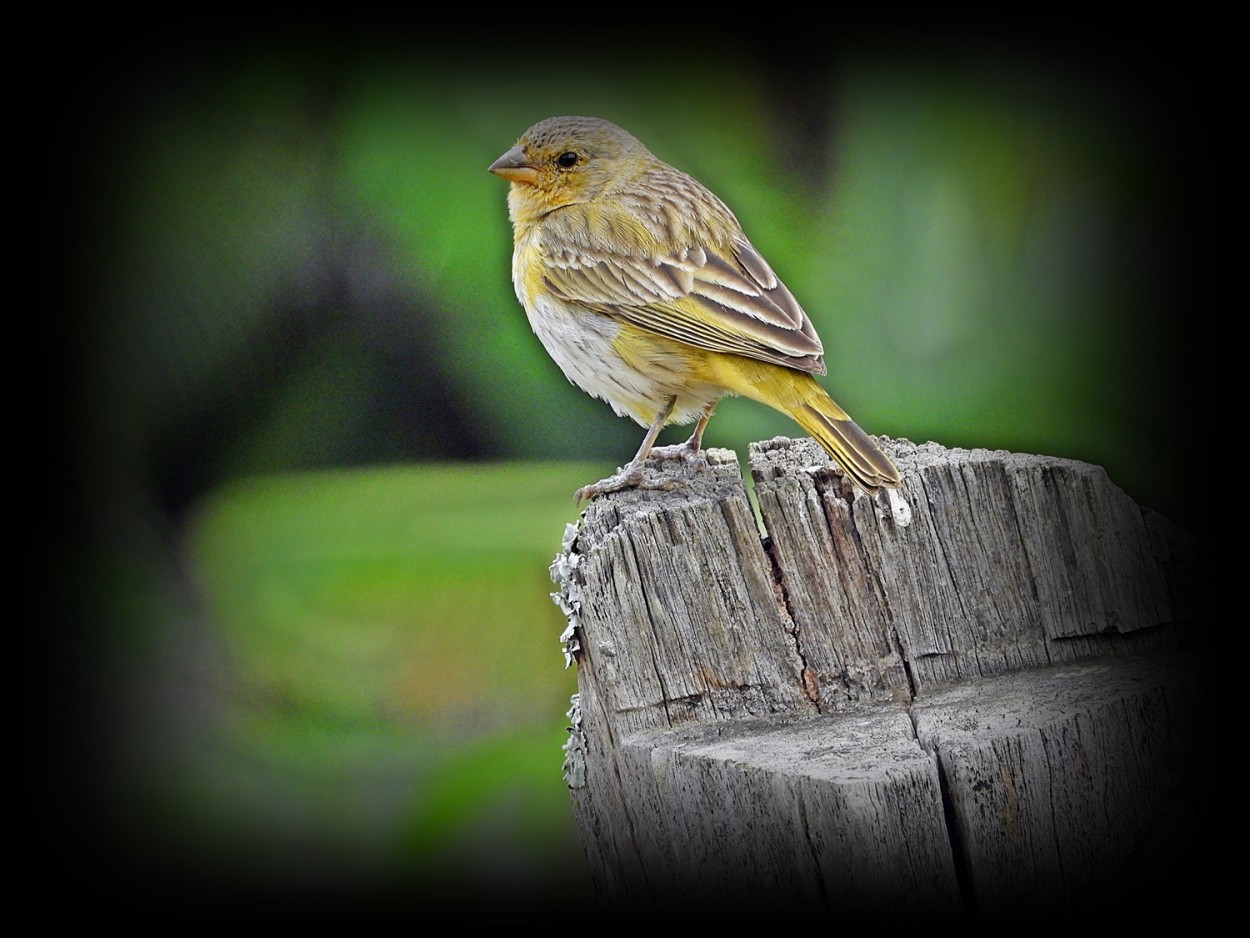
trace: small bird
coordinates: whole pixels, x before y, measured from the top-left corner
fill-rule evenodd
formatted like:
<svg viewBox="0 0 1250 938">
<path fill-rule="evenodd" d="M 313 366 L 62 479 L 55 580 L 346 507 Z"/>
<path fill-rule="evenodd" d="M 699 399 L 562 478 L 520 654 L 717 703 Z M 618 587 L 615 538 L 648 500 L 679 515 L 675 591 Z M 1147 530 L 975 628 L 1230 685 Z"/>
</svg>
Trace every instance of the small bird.
<svg viewBox="0 0 1250 938">
<path fill-rule="evenodd" d="M 702 436 L 718 401 L 729 394 L 749 397 L 787 415 L 814 437 L 853 481 L 868 494 L 901 482 L 897 468 L 866 433 L 834 402 L 812 376 L 826 373 L 823 346 L 807 314 L 745 235 L 732 211 L 704 185 L 654 156 L 640 141 L 613 123 L 594 117 L 560 116 L 534 123 L 488 170 L 509 182 L 508 205 L 514 232 L 512 279 L 517 296 L 543 346 L 572 383 L 648 429 L 636 456 L 615 475 L 577 490 L 576 502 L 631 487 L 672 489 L 674 481 L 646 482 L 643 470 L 648 456 L 681 457 L 701 468 Z M 653 446 L 666 424 L 696 424 L 687 443 L 666 447 Z"/>
</svg>

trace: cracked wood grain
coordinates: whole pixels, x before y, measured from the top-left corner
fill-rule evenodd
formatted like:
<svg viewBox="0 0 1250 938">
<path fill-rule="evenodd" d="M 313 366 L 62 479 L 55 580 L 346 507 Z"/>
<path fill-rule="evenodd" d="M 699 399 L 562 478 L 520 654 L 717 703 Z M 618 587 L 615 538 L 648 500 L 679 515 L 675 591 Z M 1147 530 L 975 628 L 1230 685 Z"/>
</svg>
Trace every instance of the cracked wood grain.
<svg viewBox="0 0 1250 938">
<path fill-rule="evenodd" d="M 751 446 L 751 471 L 760 514 L 754 515 L 734 454 L 713 449 L 706 472 L 688 475 L 674 491 L 637 490 L 595 500 L 555 566 L 564 571 L 561 600 L 576 628 L 578 751 L 585 761 L 570 790 L 590 869 L 601 896 L 637 906 L 700 900 L 719 909 L 768 905 L 926 916 L 930 921 L 974 915 L 986 919 L 1117 895 L 1204 828 L 1184 762 L 1191 755 L 1196 672 L 1185 653 L 1201 620 L 1197 546 L 1186 534 L 1128 499 L 1098 467 L 1054 458 L 883 441 L 902 473 L 911 522 L 903 527 L 884 499 L 850 494 L 812 441 L 779 439 Z M 679 466 L 648 465 L 648 472 L 682 472 Z"/>
</svg>

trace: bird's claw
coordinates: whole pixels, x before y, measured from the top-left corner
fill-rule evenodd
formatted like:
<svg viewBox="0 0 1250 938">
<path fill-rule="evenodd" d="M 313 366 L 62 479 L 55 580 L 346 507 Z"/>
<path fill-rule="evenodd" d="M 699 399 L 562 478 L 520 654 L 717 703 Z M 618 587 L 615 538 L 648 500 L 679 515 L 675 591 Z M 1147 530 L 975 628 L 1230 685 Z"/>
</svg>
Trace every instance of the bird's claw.
<svg viewBox="0 0 1250 938">
<path fill-rule="evenodd" d="M 679 459 L 696 472 L 704 472 L 708 468 L 708 463 L 703 451 L 699 449 L 694 449 L 687 443 L 653 448 L 648 455 L 648 459 L 654 458 L 659 460 L 670 459 Z"/>
<path fill-rule="evenodd" d="M 574 499 L 576 504 L 590 500 L 601 495 L 629 488 L 644 487 L 644 480 L 642 470 L 628 467 L 613 475 L 598 482 L 581 487 L 575 492 Z"/>
<path fill-rule="evenodd" d="M 578 489 L 574 497 L 577 505 L 601 495 L 629 488 L 638 488 L 671 492 L 680 482 L 670 477 L 652 481 L 645 480 L 643 466 L 647 460 L 663 461 L 667 459 L 676 459 L 695 472 L 706 472 L 708 463 L 703 451 L 687 442 L 663 447 L 654 447 L 648 451 L 644 460 L 638 458 L 609 478 Z"/>
</svg>

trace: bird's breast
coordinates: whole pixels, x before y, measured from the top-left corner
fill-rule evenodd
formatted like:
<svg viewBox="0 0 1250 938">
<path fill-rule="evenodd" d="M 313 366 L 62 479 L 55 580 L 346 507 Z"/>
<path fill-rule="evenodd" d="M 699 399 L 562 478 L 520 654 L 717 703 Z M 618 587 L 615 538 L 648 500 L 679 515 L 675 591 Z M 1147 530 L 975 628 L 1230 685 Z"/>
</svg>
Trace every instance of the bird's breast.
<svg viewBox="0 0 1250 938">
<path fill-rule="evenodd" d="M 545 349 L 569 381 L 587 393 L 610 404 L 618 416 L 627 416 L 647 427 L 672 398 L 678 398 L 672 420 L 682 424 L 698 416 L 707 404 L 722 394 L 694 378 L 689 357 L 678 343 L 652 335 L 640 336 L 637 329 L 606 315 L 545 295 L 533 296 L 524 304 L 531 327 Z"/>
<path fill-rule="evenodd" d="M 627 365 L 615 347 L 621 331 L 621 325 L 610 316 L 592 312 L 545 294 L 529 295 L 523 302 L 531 327 L 547 352 L 570 382 L 592 395 L 609 403 L 619 415 L 639 416 L 643 412 L 655 412 L 662 404 L 653 382 L 648 376 Z"/>
<path fill-rule="evenodd" d="M 613 316 L 557 296 L 548 288 L 544 274 L 546 267 L 538 238 L 524 235 L 518 238 L 513 260 L 513 284 L 535 335 L 569 381 L 589 394 L 610 404 L 619 416 L 628 416 L 647 427 L 672 398 L 678 399 L 672 422 L 684 423 L 699 416 L 707 404 L 724 393 L 702 379 L 702 350 L 624 322 Z"/>
</svg>

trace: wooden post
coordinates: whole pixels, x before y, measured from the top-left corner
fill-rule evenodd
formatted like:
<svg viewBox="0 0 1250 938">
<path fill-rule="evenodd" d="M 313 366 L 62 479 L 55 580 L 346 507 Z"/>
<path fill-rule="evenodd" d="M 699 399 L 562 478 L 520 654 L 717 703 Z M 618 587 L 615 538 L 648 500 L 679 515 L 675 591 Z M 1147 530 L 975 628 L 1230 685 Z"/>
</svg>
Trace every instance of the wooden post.
<svg viewBox="0 0 1250 938">
<path fill-rule="evenodd" d="M 621 909 L 830 914 L 838 919 L 1028 921 L 1094 908 L 1139 909 L 1198 860 L 1193 851 L 1212 822 L 1193 770 L 1200 695 L 1191 650 L 1199 627 L 1196 543 L 1167 520 L 1133 503 L 1098 467 L 1063 459 L 882 441 L 905 477 L 898 499 L 852 495 L 811 440 L 777 439 L 750 447 L 757 517 L 733 453 L 712 449 L 705 473 L 661 467 L 686 480 L 673 491 L 635 490 L 596 499 L 569 533 L 552 571 L 571 624 L 565 639 L 579 670 L 565 772 L 598 900 Z"/>
</svg>

